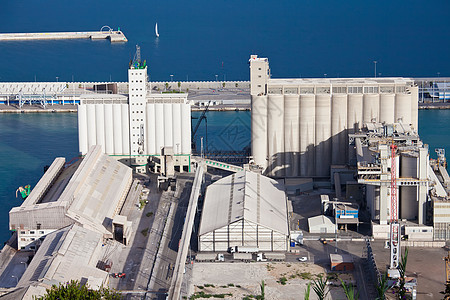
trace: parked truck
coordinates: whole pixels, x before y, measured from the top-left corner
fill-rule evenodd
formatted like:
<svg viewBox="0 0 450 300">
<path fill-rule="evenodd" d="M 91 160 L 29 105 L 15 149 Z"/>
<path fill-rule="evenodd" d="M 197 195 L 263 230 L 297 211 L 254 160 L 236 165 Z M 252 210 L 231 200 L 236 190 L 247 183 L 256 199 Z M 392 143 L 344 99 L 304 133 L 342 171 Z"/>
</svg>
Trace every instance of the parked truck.
<svg viewBox="0 0 450 300">
<path fill-rule="evenodd" d="M 230 247 L 229 250 L 230 253 L 257 253 L 259 252 L 259 248 L 258 247 L 254 247 L 236 246 L 232 246 L 234 247 Z"/>
<path fill-rule="evenodd" d="M 275 261 L 284 261 L 286 257 L 285 253 L 281 252 L 267 252 L 263 254 L 268 260 Z"/>
<path fill-rule="evenodd" d="M 245 262 L 249 262 L 252 261 L 252 254 L 250 253 L 246 253 L 234 252 L 233 255 L 233 259 L 236 260 L 240 260 Z"/>
<path fill-rule="evenodd" d="M 264 257 L 263 253 L 258 253 L 257 256 L 257 261 L 259 262 L 263 262 L 267 261 L 267 258 L 264 258 Z"/>
<path fill-rule="evenodd" d="M 213 262 L 217 261 L 219 262 L 223 262 L 224 260 L 224 256 L 222 253 L 216 254 L 218 253 L 198 253 L 196 256 L 196 261 L 201 262 L 207 262 L 205 261 Z"/>
</svg>

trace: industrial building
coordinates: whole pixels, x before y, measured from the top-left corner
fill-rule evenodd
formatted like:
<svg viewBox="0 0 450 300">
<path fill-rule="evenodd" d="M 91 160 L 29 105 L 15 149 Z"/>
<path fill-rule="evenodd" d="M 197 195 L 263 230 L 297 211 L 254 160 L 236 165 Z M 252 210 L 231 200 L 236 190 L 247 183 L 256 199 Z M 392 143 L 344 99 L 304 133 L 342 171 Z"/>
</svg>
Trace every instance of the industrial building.
<svg viewBox="0 0 450 300">
<path fill-rule="evenodd" d="M 389 225 L 393 213 L 391 203 L 392 197 L 392 182 L 395 182 L 395 189 L 398 196 L 397 214 L 402 225 L 404 234 L 411 240 L 431 240 L 433 236 L 433 227 L 446 229 L 449 224 L 445 204 L 448 200 L 448 192 L 443 185 L 444 180 L 448 175 L 444 167 L 435 162 L 433 168 L 430 162 L 428 146 L 423 144 L 415 130 L 411 126 L 400 123 L 389 124 L 367 123 L 360 131 L 349 135 L 350 146 L 356 149 L 357 182 L 365 185 L 365 204 L 373 222 L 373 234 L 375 238 L 386 238 L 389 231 Z M 439 239 L 446 239 L 446 233 L 439 231 Z M 394 172 L 395 181 L 391 180 Z"/>
<path fill-rule="evenodd" d="M 410 78 L 357 78 L 277 79 L 271 78 L 268 59 L 252 55 L 250 59 L 250 72 L 252 107 L 252 152 L 254 163 L 263 169 L 264 174 L 274 177 L 330 177 L 330 165 L 344 165 L 354 158 L 354 150 L 348 148 L 348 134 L 358 131 L 364 123 L 375 122 L 395 123 L 400 122 L 417 130 L 418 116 L 418 88 Z"/>
<path fill-rule="evenodd" d="M 109 279 L 109 273 L 96 267 L 98 262 L 103 259 L 104 251 L 102 234 L 79 226 L 74 224 L 48 234 L 20 279 L 15 290 L 6 296 L 12 299 L 32 299 L 33 296 L 42 296 L 46 294 L 46 289 L 54 285 L 64 284 L 73 280 L 77 280 L 82 284 L 86 284 L 91 288 L 97 290 L 103 286 L 107 286 Z"/>
<path fill-rule="evenodd" d="M 262 251 L 287 251 L 289 246 L 289 236 L 287 202 L 283 187 L 277 181 L 256 173 L 248 171 L 241 171 L 224 178 L 208 186 L 204 201 L 199 232 L 199 251 L 227 251 L 230 247 L 239 246 L 254 247 Z"/>
<path fill-rule="evenodd" d="M 336 233 L 336 225 L 331 217 L 323 215 L 319 215 L 314 217 L 308 218 L 308 222 L 309 232 L 312 233 L 318 233 L 322 234 L 331 233 Z"/>
<path fill-rule="evenodd" d="M 101 146 L 93 146 L 82 159 L 66 167 L 64 158 L 56 158 L 20 207 L 13 207 L 9 213 L 10 221 L 10 230 L 17 231 L 18 249 L 35 250 L 41 241 L 42 237 L 54 231 L 72 224 L 77 224 L 82 227 L 99 233 L 106 238 L 112 238 L 112 220 L 120 211 L 127 195 L 132 182 L 132 171 L 129 167 L 102 153 Z"/>
<path fill-rule="evenodd" d="M 191 126 L 190 103 L 187 99 L 187 93 L 151 93 L 146 64 L 142 64 L 138 58 L 130 67 L 128 71 L 128 95 L 104 94 L 87 94 L 81 96 L 78 111 L 79 145 L 79 151 L 84 155 L 92 145 L 101 145 L 103 152 L 131 166 L 138 172 L 145 173 L 149 167 L 151 171 L 165 173 L 162 152 L 162 148 L 172 148 L 175 171 L 189 171 L 190 167 L 191 141 Z"/>
</svg>

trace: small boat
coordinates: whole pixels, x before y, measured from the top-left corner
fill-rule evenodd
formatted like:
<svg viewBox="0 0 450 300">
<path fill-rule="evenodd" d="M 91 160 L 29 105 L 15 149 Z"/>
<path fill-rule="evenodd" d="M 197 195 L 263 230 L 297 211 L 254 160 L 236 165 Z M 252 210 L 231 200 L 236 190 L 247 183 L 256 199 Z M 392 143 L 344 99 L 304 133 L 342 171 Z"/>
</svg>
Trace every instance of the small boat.
<svg viewBox="0 0 450 300">
<path fill-rule="evenodd" d="M 159 37 L 158 28 L 157 22 L 155 25 L 155 31 L 156 37 Z"/>
</svg>

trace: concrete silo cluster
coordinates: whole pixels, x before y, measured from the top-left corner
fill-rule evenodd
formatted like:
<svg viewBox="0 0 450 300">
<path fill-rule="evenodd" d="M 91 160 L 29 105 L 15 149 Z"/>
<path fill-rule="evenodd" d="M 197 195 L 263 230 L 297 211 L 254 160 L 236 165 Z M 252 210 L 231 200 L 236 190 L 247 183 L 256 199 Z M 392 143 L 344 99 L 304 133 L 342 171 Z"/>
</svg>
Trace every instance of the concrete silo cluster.
<svg viewBox="0 0 450 300">
<path fill-rule="evenodd" d="M 418 115 L 418 89 L 413 80 L 408 78 L 339 78 L 299 79 L 271 79 L 268 59 L 251 55 L 250 62 L 251 94 L 252 100 L 252 153 L 254 162 L 265 170 L 265 174 L 277 177 L 326 177 L 330 175 L 330 166 L 346 164 L 355 157 L 354 149 L 348 145 L 348 134 L 354 132 L 369 122 L 394 123 L 401 122 L 417 129 Z"/>
</svg>

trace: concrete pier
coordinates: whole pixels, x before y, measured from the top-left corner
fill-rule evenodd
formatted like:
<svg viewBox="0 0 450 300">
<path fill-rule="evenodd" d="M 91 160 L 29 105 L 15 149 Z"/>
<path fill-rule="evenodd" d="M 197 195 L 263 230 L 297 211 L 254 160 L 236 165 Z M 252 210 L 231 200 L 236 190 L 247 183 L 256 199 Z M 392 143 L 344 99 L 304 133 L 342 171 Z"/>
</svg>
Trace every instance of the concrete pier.
<svg viewBox="0 0 450 300">
<path fill-rule="evenodd" d="M 72 39 L 86 39 L 90 38 L 91 40 L 104 39 L 108 39 L 112 42 L 126 42 L 128 41 L 122 31 L 115 31 L 113 30 L 103 31 L 99 31 L 81 32 L 54 32 L 32 33 L 4 33 L 0 34 L 0 41 L 17 41 L 40 40 L 49 40 Z"/>
</svg>

